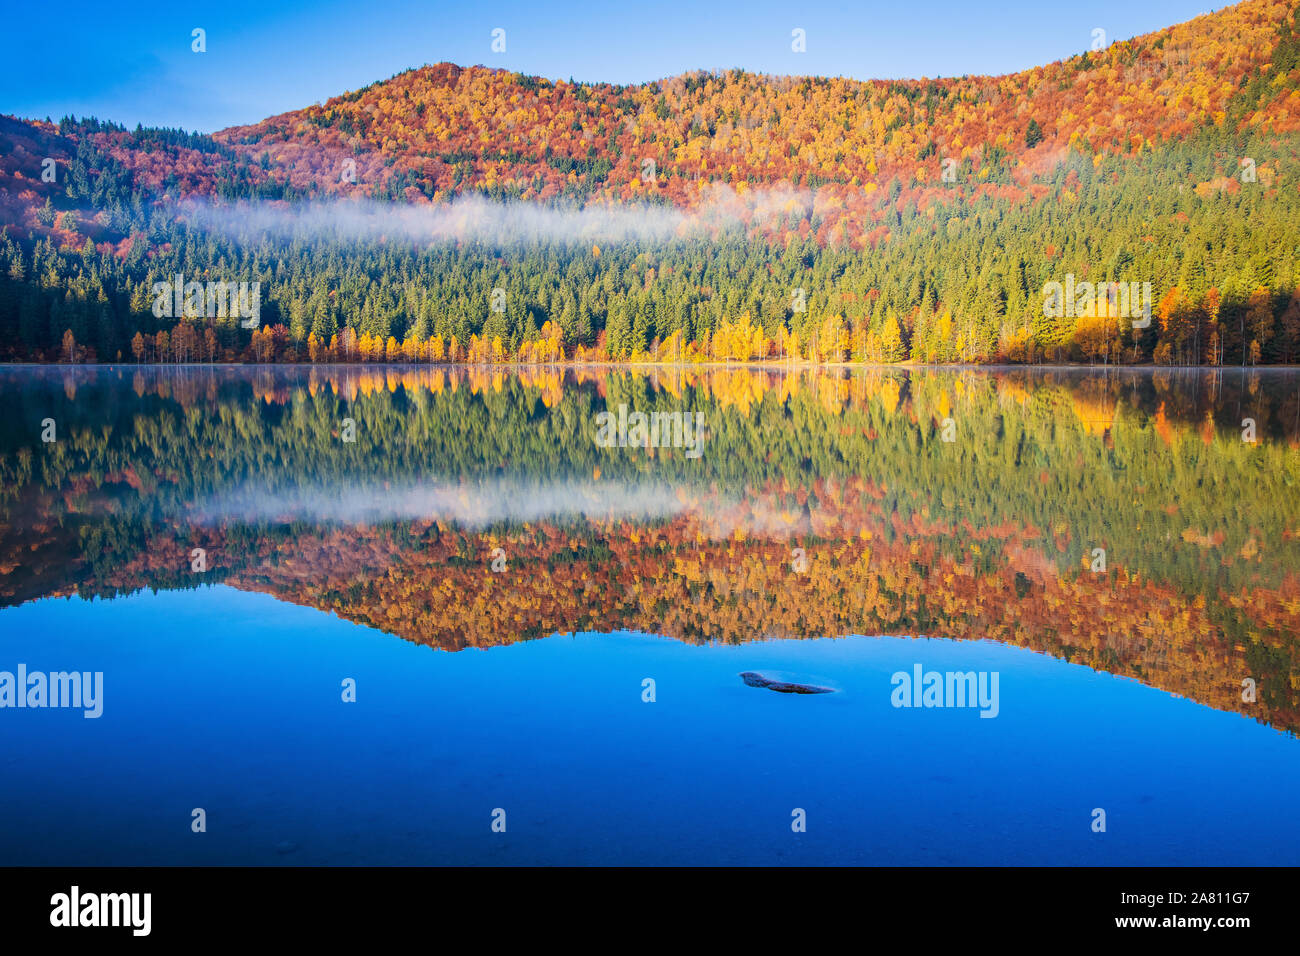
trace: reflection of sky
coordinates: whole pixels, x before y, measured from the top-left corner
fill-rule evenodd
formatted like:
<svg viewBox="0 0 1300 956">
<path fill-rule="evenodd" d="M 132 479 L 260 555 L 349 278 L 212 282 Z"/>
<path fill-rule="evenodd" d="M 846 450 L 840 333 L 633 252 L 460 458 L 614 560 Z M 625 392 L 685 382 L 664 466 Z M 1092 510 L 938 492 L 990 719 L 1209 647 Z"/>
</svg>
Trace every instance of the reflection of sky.
<svg viewBox="0 0 1300 956">
<path fill-rule="evenodd" d="M 1 816 L 0 863 L 860 863 L 1291 864 L 1300 850 L 1293 810 L 1300 788 L 1300 743 L 1271 729 L 1123 679 L 998 644 L 898 638 L 783 641 L 705 648 L 636 635 L 559 637 L 484 651 L 433 651 L 267 596 L 216 587 L 100 602 L 44 600 L 0 612 L 0 668 L 103 670 L 105 715 L 93 722 L 72 711 L 0 710 Z M 889 675 L 920 662 L 926 669 L 1000 672 L 1000 716 L 981 720 L 976 710 L 894 710 Z M 799 698 L 744 686 L 737 674 L 744 669 L 834 686 L 839 693 Z M 189 832 L 192 808 L 208 811 L 208 834 Z M 491 811 L 507 809 L 507 834 L 490 833 Z M 340 681 L 356 678 L 358 702 L 340 702 Z M 1094 807 L 1108 812 L 1108 833 L 1089 830 Z M 791 810 L 807 810 L 807 833 L 790 832 Z M 657 702 L 640 700 L 645 677 L 657 681 Z"/>
</svg>

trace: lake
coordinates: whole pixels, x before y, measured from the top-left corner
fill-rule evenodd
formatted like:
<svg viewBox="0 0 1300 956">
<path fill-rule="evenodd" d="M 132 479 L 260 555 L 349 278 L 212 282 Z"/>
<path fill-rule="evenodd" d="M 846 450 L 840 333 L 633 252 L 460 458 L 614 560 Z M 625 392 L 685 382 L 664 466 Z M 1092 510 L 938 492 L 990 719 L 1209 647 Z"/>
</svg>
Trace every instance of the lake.
<svg viewBox="0 0 1300 956">
<path fill-rule="evenodd" d="M 730 368 L 0 367 L 0 814 L 0 863 L 13 864 L 1291 865 L 1300 852 L 1300 372 L 1284 370 L 884 369 L 808 372 Z"/>
</svg>

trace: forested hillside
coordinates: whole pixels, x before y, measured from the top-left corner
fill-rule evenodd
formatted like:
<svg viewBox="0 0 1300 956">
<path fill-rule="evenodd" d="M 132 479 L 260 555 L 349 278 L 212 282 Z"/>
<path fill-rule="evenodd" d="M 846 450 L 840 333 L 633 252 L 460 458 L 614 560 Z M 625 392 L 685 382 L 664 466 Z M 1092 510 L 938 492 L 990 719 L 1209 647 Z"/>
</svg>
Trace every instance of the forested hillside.
<svg viewBox="0 0 1300 956">
<path fill-rule="evenodd" d="M 1253 0 L 1018 75 L 884 82 L 700 72 L 631 87 L 558 82 L 479 67 L 426 66 L 309 108 L 210 136 L 70 118 L 54 123 L 0 117 L 0 359 L 78 361 L 717 361 L 1294 363 L 1300 350 L 1300 14 L 1292 0 Z M 180 275 L 188 282 L 258 283 L 260 310 L 253 324 L 209 307 L 191 318 L 155 314 L 156 285 Z M 1053 310 L 1044 291 L 1053 283 L 1094 285 L 1102 306 L 1083 298 Z M 1110 282 L 1136 294 L 1106 303 Z M 415 211 L 415 218 L 387 221 L 385 209 Z"/>
</svg>

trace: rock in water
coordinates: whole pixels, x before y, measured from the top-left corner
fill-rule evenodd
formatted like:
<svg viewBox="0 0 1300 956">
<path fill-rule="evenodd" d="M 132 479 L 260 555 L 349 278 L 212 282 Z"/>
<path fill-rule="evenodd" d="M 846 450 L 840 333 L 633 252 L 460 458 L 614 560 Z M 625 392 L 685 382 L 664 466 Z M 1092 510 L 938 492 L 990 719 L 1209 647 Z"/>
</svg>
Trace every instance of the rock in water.
<svg viewBox="0 0 1300 956">
<path fill-rule="evenodd" d="M 833 693 L 835 689 L 820 686 L 771 680 L 756 672 L 743 672 L 739 675 L 747 686 L 766 688 L 781 693 L 806 694 L 814 694 Z"/>
</svg>

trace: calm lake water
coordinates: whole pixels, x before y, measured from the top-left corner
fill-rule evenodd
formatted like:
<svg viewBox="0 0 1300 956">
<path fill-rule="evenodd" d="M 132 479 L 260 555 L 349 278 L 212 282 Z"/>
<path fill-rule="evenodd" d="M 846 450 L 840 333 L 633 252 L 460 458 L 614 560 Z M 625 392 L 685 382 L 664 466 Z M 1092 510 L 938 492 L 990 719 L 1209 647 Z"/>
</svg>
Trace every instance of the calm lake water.
<svg viewBox="0 0 1300 956">
<path fill-rule="evenodd" d="M 1300 374 L 1288 371 L 889 370 L 789 375 L 740 369 L 696 372 L 121 367 L 0 371 L 0 815 L 0 864 L 1295 864 L 1300 851 Z M 45 675 L 83 673 L 94 704 L 48 693 Z M 748 673 L 832 693 L 782 693 L 741 680 Z"/>
</svg>

